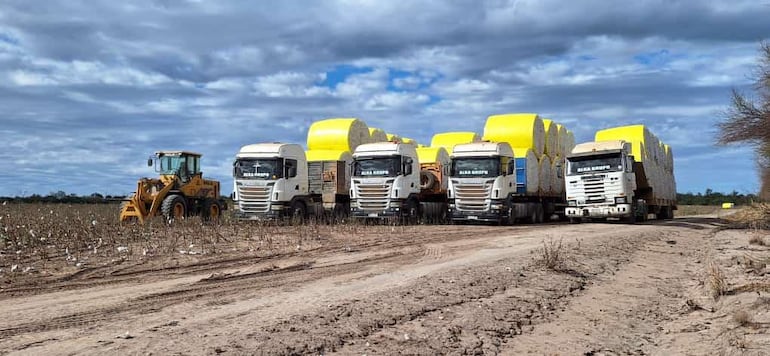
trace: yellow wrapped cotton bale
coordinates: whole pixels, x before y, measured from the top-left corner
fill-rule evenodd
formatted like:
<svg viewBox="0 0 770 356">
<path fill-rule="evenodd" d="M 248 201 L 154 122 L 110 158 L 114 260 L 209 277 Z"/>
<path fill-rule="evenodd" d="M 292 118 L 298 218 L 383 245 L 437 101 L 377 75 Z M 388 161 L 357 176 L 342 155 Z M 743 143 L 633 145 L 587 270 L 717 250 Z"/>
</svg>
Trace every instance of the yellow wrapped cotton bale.
<svg viewBox="0 0 770 356">
<path fill-rule="evenodd" d="M 539 189 L 539 161 L 537 156 L 531 148 L 525 147 L 513 147 L 513 151 L 515 159 L 516 179 L 517 188 L 516 190 L 518 194 L 528 194 L 533 195 L 538 193 Z"/>
<path fill-rule="evenodd" d="M 477 142 L 481 141 L 481 137 L 477 133 L 473 132 L 446 132 L 442 133 L 438 133 L 433 136 L 430 146 L 433 147 L 442 147 L 446 149 L 449 154 L 451 154 L 455 145 L 462 144 Z"/>
<path fill-rule="evenodd" d="M 595 141 L 624 140 L 631 143 L 632 147 L 632 153 L 636 162 L 644 162 L 653 157 L 651 157 L 649 148 L 657 146 L 658 141 L 644 125 L 630 125 L 606 129 L 598 131 L 595 136 Z"/>
<path fill-rule="evenodd" d="M 670 146 L 666 144 L 664 144 L 665 151 L 666 155 L 667 168 L 668 172 L 673 172 L 673 154 L 672 150 Z"/>
<path fill-rule="evenodd" d="M 367 126 L 363 121 L 353 118 L 336 118 L 318 121 L 312 124 L 308 132 L 307 143 L 308 150 L 326 150 L 347 151 L 352 152 L 361 144 L 368 143 L 370 139 L 369 131 Z"/>
<path fill-rule="evenodd" d="M 568 142 L 569 138 L 567 134 L 567 130 L 565 126 L 560 124 L 556 124 L 557 130 L 557 138 L 558 146 L 557 151 L 559 152 L 559 156 L 566 156 L 567 153 L 569 153 L 568 148 Z"/>
<path fill-rule="evenodd" d="M 568 137 L 564 139 L 564 144 L 566 145 L 564 148 L 564 153 L 565 157 L 568 153 L 572 152 L 572 149 L 575 148 L 575 134 L 570 130 L 566 130 L 565 128 L 565 132 L 567 136 Z"/>
<path fill-rule="evenodd" d="M 446 149 L 442 147 L 418 147 L 417 150 L 418 160 L 420 164 L 428 164 L 437 163 L 444 164 L 450 161 L 450 157 Z"/>
<path fill-rule="evenodd" d="M 564 160 L 560 155 L 552 159 L 551 180 L 551 191 L 553 195 L 561 195 L 564 191 L 564 175 L 562 171 L 560 175 L 560 171 L 564 168 Z"/>
<path fill-rule="evenodd" d="M 401 137 L 395 134 L 387 133 L 386 134 L 387 141 L 394 142 L 401 142 Z"/>
<path fill-rule="evenodd" d="M 401 137 L 400 140 L 400 142 L 404 143 L 409 144 L 419 145 L 416 141 L 410 138 L 405 137 Z"/>
<path fill-rule="evenodd" d="M 552 161 L 548 155 L 542 155 L 539 160 L 538 164 L 539 174 L 539 190 L 540 194 L 547 195 L 551 195 L 552 183 Z"/>
<path fill-rule="evenodd" d="M 369 131 L 370 136 L 369 143 L 387 142 L 388 140 L 387 135 L 384 130 L 377 128 L 371 128 L 370 126 Z"/>
<path fill-rule="evenodd" d="M 545 132 L 543 122 L 537 114 L 527 113 L 509 114 L 493 115 L 488 117 L 484 129 L 483 139 L 493 142 L 504 142 L 508 143 L 513 147 L 520 147 L 532 149 L 535 155 L 539 156 L 543 154 L 545 146 Z"/>
<path fill-rule="evenodd" d="M 352 162 L 352 156 L 349 151 L 333 150 L 306 150 L 306 158 L 308 162 L 333 161 L 339 161 Z"/>
<path fill-rule="evenodd" d="M 542 120 L 543 122 L 545 135 L 544 154 L 554 157 L 560 154 L 559 148 L 558 137 L 558 131 L 557 124 L 550 119 L 544 118 Z"/>
</svg>

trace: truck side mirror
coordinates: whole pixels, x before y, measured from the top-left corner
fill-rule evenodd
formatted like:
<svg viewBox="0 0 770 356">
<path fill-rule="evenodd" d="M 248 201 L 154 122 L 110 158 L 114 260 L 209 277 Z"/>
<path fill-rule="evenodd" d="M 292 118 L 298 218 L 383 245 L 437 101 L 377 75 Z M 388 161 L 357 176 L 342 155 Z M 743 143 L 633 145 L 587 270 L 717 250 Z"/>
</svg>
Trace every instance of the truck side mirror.
<svg viewBox="0 0 770 356">
<path fill-rule="evenodd" d="M 406 157 L 408 158 L 404 159 L 404 165 L 403 169 L 405 177 L 406 176 L 410 175 L 413 173 L 412 169 L 413 159 L 409 157 Z"/>
<path fill-rule="evenodd" d="M 149 158 L 147 162 L 147 166 L 150 167 L 154 166 L 153 165 L 153 159 L 151 158 Z"/>
<path fill-rule="evenodd" d="M 564 177 L 563 166 L 560 164 L 558 164 L 557 167 L 557 178 L 561 178 L 560 179 Z"/>
</svg>

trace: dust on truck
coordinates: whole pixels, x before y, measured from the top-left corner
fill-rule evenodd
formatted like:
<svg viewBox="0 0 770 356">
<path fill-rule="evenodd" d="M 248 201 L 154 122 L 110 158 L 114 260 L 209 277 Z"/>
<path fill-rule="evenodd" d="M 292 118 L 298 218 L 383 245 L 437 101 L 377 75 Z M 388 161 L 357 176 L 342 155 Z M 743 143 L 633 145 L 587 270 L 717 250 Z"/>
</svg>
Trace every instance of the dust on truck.
<svg viewBox="0 0 770 356">
<path fill-rule="evenodd" d="M 565 186 L 569 206 L 565 210 L 566 215 L 573 223 L 588 220 L 614 218 L 629 222 L 645 221 L 650 214 L 655 214 L 658 219 L 671 219 L 677 207 L 676 198 L 676 188 L 673 170 L 673 153 L 670 146 L 663 144 L 644 125 L 632 125 L 601 130 L 596 133 L 595 141 L 578 144 L 567 158 Z"/>
<path fill-rule="evenodd" d="M 314 153 L 316 158 L 309 162 L 302 145 L 285 143 L 262 143 L 243 146 L 236 156 L 233 172 L 234 182 L 234 201 L 238 210 L 235 215 L 242 219 L 271 219 L 287 217 L 303 219 L 309 216 L 333 216 L 339 218 L 346 216 L 349 208 L 348 183 L 349 178 L 347 171 L 351 157 L 342 153 L 333 154 L 328 152 Z"/>
</svg>

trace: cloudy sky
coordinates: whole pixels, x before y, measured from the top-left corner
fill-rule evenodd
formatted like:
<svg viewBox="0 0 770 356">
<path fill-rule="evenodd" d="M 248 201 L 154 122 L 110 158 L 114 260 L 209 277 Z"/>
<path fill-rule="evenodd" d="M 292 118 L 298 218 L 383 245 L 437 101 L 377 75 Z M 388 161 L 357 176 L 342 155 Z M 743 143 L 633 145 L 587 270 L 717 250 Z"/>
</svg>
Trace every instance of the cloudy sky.
<svg viewBox="0 0 770 356">
<path fill-rule="evenodd" d="M 81 194 L 130 194 L 138 177 L 155 175 L 145 166 L 147 157 L 158 148 L 190 149 L 204 153 L 204 174 L 220 179 L 229 194 L 232 157 L 243 144 L 267 141 L 303 142 L 312 121 L 330 117 L 357 117 L 374 126 L 428 143 L 435 132 L 465 130 L 481 132 L 487 115 L 508 112 L 536 112 L 566 124 L 575 131 L 578 141 L 588 141 L 596 129 L 643 122 L 674 149 L 679 192 L 706 190 L 752 192 L 759 189 L 750 148 L 714 146 L 715 123 L 728 102 L 730 88 L 749 89 L 760 40 L 770 37 L 770 0 L 680 1 L 519 0 L 397 1 L 198 1 L 170 0 L 98 1 L 72 0 L 50 1 L 2 0 L 0 10 L 0 195 L 46 194 L 58 190 Z"/>
</svg>

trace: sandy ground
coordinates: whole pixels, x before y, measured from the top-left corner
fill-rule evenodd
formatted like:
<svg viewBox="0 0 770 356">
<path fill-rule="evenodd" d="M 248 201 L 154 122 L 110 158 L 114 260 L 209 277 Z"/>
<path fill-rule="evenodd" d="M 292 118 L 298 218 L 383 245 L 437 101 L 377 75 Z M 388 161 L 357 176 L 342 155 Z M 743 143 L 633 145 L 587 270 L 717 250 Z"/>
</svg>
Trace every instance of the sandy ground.
<svg viewBox="0 0 770 356">
<path fill-rule="evenodd" d="M 521 354 L 584 355 L 647 354 L 657 355 L 770 354 L 770 282 L 767 265 L 770 260 L 770 248 L 757 243 L 758 238 L 770 245 L 770 236 L 758 231 L 724 230 L 715 217 L 688 217 L 640 225 L 598 224 L 497 227 L 467 226 L 421 226 L 396 230 L 389 236 L 267 258 L 233 255 L 212 256 L 161 268 L 151 265 L 105 266 L 35 283 L 4 286 L 0 291 L 0 353 L 19 354 L 369 354 Z M 560 252 L 556 267 L 543 266 L 544 246 L 551 252 Z"/>
</svg>

